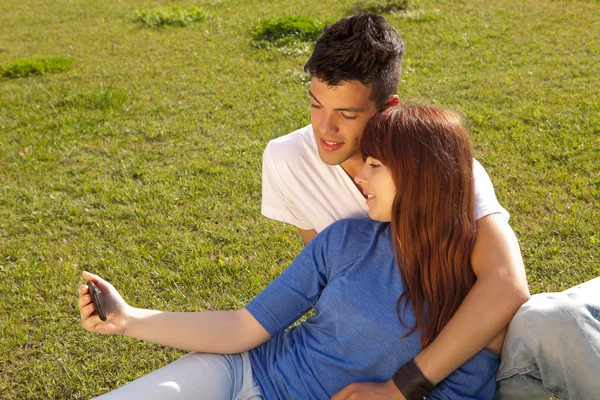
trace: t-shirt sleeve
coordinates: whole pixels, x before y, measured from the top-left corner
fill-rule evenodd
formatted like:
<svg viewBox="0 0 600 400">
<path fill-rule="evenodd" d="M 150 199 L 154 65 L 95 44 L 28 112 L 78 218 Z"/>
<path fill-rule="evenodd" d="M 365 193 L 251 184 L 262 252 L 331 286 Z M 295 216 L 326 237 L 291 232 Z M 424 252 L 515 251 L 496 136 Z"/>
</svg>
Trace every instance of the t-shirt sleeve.
<svg viewBox="0 0 600 400">
<path fill-rule="evenodd" d="M 482 165 L 477 160 L 473 160 L 473 169 L 475 185 L 475 218 L 478 219 L 494 213 L 499 213 L 509 220 L 509 213 L 501 206 L 496 197 L 493 185 L 490 178 Z"/>
<path fill-rule="evenodd" d="M 263 154 L 262 183 L 262 197 L 261 212 L 265 217 L 294 225 L 300 229 L 309 230 L 314 228 L 308 220 L 298 209 L 292 200 L 293 194 L 280 175 L 273 155 L 274 149 L 271 142 L 266 148 Z"/>
<path fill-rule="evenodd" d="M 328 274 L 325 237 L 325 231 L 313 238 L 285 271 L 263 290 L 245 307 L 267 331 L 273 337 L 282 332 L 296 321 L 312 308 L 313 308 L 329 279 Z"/>
</svg>

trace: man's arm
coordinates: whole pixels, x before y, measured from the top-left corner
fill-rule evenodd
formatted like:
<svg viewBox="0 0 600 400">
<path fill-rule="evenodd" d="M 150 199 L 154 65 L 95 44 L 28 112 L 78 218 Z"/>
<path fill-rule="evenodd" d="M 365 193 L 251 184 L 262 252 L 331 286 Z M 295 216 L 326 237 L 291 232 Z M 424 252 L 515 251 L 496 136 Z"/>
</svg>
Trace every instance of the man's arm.
<svg viewBox="0 0 600 400">
<path fill-rule="evenodd" d="M 486 346 L 491 351 L 499 355 L 503 341 L 505 330 L 516 312 L 529 298 L 529 294 L 524 267 L 518 243 L 513 231 L 503 217 L 498 214 L 493 214 L 477 220 L 477 238 L 470 262 L 478 279 L 457 311 L 433 342 L 415 358 L 415 362 L 424 374 L 432 383 L 437 384 L 461 365 Z"/>
<path fill-rule="evenodd" d="M 528 300 L 529 295 L 524 268 L 519 246 L 513 231 L 503 217 L 498 214 L 492 214 L 477 220 L 477 237 L 471 260 L 477 280 L 457 311 L 433 342 L 415 357 L 415 362 L 422 372 L 432 383 L 437 384 L 486 346 L 496 354 L 500 352 L 506 328 L 514 315 L 523 303 Z M 389 398 L 404 399 L 391 381 L 379 385 L 380 394 L 373 392 L 369 395 L 361 394 L 360 398 Z M 351 396 L 359 391 L 364 392 L 362 385 L 373 388 L 373 384 L 359 384 L 353 384 L 353 391 L 343 390 L 343 396 L 333 397 L 337 399 L 356 398 Z M 388 389 L 384 395 L 380 393 L 383 389 Z"/>
<path fill-rule="evenodd" d="M 301 236 L 305 246 L 314 238 L 317 234 L 316 230 L 312 229 L 311 230 L 307 230 L 299 229 L 300 233 Z"/>
</svg>

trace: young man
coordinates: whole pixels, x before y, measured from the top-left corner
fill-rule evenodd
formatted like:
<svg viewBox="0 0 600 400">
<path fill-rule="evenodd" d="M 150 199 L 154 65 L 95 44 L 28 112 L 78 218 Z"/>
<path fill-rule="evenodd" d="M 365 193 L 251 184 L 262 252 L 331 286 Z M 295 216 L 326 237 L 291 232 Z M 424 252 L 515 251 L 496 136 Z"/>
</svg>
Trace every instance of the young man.
<svg viewBox="0 0 600 400">
<path fill-rule="evenodd" d="M 377 111 L 398 104 L 397 90 L 399 82 L 404 45 L 398 33 L 381 17 L 369 13 L 343 19 L 328 27 L 318 41 L 305 69 L 312 76 L 309 94 L 311 113 L 311 125 L 270 142 L 264 152 L 262 214 L 268 217 L 297 226 L 305 244 L 334 220 L 352 217 L 368 217 L 364 195 L 353 179 L 364 163 L 358 147 L 364 125 Z M 412 388 L 419 393 L 438 383 L 484 347 L 498 354 L 501 349 L 507 326 L 518 309 L 529 297 L 525 274 L 518 244 L 508 222 L 508 214 L 497 201 L 491 181 L 481 165 L 475 161 L 477 240 L 471 261 L 478 280 L 459 309 L 435 340 L 413 360 L 412 369 L 402 371 L 391 380 L 382 384 L 355 384 L 345 389 L 335 396 L 340 399 L 352 396 L 403 399 Z M 517 371 L 512 362 L 508 370 Z M 476 337 L 465 332 L 478 332 Z M 511 327 L 513 337 L 519 337 Z"/>
</svg>

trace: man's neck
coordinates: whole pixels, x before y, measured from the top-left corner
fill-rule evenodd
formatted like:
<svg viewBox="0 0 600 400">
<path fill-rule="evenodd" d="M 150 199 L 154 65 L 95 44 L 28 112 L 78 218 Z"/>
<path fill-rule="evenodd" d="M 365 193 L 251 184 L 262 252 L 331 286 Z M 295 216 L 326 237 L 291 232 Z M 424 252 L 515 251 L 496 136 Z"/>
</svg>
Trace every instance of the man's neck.
<svg viewBox="0 0 600 400">
<path fill-rule="evenodd" d="M 355 156 L 345 161 L 340 165 L 342 168 L 351 179 L 354 183 L 358 190 L 362 192 L 362 188 L 357 184 L 354 179 L 359 172 L 362 168 L 364 164 L 364 159 L 360 156 Z"/>
<path fill-rule="evenodd" d="M 342 163 L 340 165 L 349 176 L 353 181 L 356 175 L 357 175 L 364 165 L 364 161 L 361 155 L 359 155 L 348 159 Z"/>
</svg>

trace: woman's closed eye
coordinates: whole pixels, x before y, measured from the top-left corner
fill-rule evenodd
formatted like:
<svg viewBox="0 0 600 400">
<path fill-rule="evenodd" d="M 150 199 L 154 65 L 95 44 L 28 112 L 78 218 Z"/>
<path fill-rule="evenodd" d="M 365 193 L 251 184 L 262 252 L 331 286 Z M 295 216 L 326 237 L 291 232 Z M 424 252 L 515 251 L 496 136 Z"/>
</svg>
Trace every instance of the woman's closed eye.
<svg viewBox="0 0 600 400">
<path fill-rule="evenodd" d="M 369 167 L 374 168 L 380 167 L 382 164 L 378 160 L 368 156 L 366 162 Z"/>
</svg>

